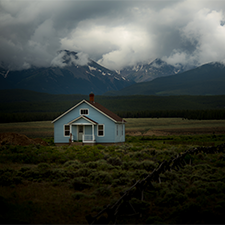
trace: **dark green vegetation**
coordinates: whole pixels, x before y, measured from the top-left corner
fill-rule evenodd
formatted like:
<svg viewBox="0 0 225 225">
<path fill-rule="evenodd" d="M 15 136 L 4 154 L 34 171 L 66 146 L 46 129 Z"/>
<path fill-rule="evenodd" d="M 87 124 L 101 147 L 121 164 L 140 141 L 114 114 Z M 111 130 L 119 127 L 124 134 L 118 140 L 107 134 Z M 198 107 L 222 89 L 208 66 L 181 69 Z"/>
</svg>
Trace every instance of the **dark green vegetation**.
<svg viewBox="0 0 225 225">
<path fill-rule="evenodd" d="M 120 146 L 111 146 L 105 147 L 101 145 L 91 146 L 67 146 L 57 147 L 53 145 L 51 138 L 45 140 L 49 142 L 49 146 L 34 145 L 28 146 L 13 146 L 2 143 L 0 150 L 0 201 L 3 209 L 0 213 L 3 223 L 79 223 L 87 223 L 85 216 L 89 214 L 93 216 L 102 210 L 104 206 L 116 202 L 120 197 L 120 193 L 126 190 L 137 180 L 145 177 L 150 173 L 164 160 L 168 160 L 172 157 L 189 149 L 200 146 L 217 146 L 224 143 L 225 135 L 211 135 L 163 136 L 141 136 L 137 137 L 127 136 L 125 144 Z M 173 170 L 160 176 L 163 183 L 153 182 L 155 189 L 145 190 L 144 201 L 140 201 L 135 198 L 131 200 L 132 206 L 142 212 L 142 217 L 137 216 L 129 217 L 119 217 L 116 223 L 165 223 L 169 224 L 182 223 L 202 223 L 206 224 L 224 223 L 225 197 L 225 152 L 223 148 L 223 152 L 212 154 L 207 154 L 203 151 L 191 156 L 192 165 L 187 165 L 179 171 Z M 190 156 L 185 159 L 190 161 Z"/>
<path fill-rule="evenodd" d="M 224 64 L 218 63 L 208 63 L 197 68 L 175 75 L 157 78 L 149 82 L 145 82 L 134 84 L 123 89 L 118 91 L 107 92 L 106 95 L 160 95 L 158 96 L 167 95 L 225 95 L 225 68 Z"/>
<path fill-rule="evenodd" d="M 95 100 L 110 110 L 116 113 L 122 117 L 129 118 L 133 117 L 136 118 L 143 118 L 150 117 L 154 118 L 177 117 L 191 119 L 225 119 L 225 95 L 219 96 L 118 96 L 114 97 L 104 96 L 95 96 Z M 16 122 L 35 121 L 52 120 L 65 111 L 72 107 L 80 101 L 84 99 L 89 99 L 88 95 L 54 95 L 23 90 L 0 90 L 0 122 Z"/>
</svg>

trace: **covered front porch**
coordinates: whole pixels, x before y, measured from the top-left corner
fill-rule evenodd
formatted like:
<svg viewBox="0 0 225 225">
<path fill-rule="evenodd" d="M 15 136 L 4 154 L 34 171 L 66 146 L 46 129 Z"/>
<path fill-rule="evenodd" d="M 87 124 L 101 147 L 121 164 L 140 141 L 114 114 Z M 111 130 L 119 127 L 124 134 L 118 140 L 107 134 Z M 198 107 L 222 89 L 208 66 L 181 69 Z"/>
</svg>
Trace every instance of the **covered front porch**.
<svg viewBox="0 0 225 225">
<path fill-rule="evenodd" d="M 98 123 L 97 123 L 94 121 L 85 116 L 80 116 L 69 123 L 70 127 L 70 142 L 73 143 L 77 142 L 87 144 L 92 144 L 96 143 L 95 133 L 96 127 Z"/>
</svg>

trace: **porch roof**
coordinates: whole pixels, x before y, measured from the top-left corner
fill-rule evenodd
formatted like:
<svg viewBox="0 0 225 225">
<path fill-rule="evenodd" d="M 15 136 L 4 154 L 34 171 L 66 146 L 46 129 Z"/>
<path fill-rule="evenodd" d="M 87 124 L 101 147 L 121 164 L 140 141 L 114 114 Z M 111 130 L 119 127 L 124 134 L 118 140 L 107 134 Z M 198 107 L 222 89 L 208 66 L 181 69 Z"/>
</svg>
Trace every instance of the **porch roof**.
<svg viewBox="0 0 225 225">
<path fill-rule="evenodd" d="M 75 122 L 82 118 L 83 119 L 84 119 L 94 125 L 97 125 L 98 123 L 91 119 L 86 116 L 82 115 L 78 117 L 69 122 L 68 125 L 70 125 Z"/>
</svg>

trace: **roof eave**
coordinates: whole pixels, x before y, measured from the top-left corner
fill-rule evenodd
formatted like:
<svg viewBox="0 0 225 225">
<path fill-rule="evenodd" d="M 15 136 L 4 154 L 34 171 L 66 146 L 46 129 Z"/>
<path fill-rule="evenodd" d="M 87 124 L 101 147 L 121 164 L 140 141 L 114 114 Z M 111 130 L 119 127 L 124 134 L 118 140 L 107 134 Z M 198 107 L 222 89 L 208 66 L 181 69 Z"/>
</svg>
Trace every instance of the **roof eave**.
<svg viewBox="0 0 225 225">
<path fill-rule="evenodd" d="M 76 105 L 72 107 L 68 110 L 62 114 L 54 120 L 50 123 L 54 123 L 59 119 L 68 113 L 81 104 L 85 101 L 87 100 L 83 100 L 77 104 Z"/>
</svg>

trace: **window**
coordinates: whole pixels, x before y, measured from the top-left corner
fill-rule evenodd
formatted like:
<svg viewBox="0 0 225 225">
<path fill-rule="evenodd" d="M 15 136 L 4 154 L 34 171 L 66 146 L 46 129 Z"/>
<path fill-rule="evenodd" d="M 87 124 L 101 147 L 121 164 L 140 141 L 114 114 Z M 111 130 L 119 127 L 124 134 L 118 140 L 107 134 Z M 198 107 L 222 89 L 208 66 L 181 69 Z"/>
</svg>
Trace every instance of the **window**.
<svg viewBox="0 0 225 225">
<path fill-rule="evenodd" d="M 68 125 L 64 125 L 64 134 L 65 136 L 69 136 L 70 134 L 70 126 Z"/>
<path fill-rule="evenodd" d="M 80 115 L 88 115 L 89 113 L 88 109 L 80 109 Z"/>
<path fill-rule="evenodd" d="M 98 136 L 104 136 L 104 125 L 98 125 Z"/>
</svg>

